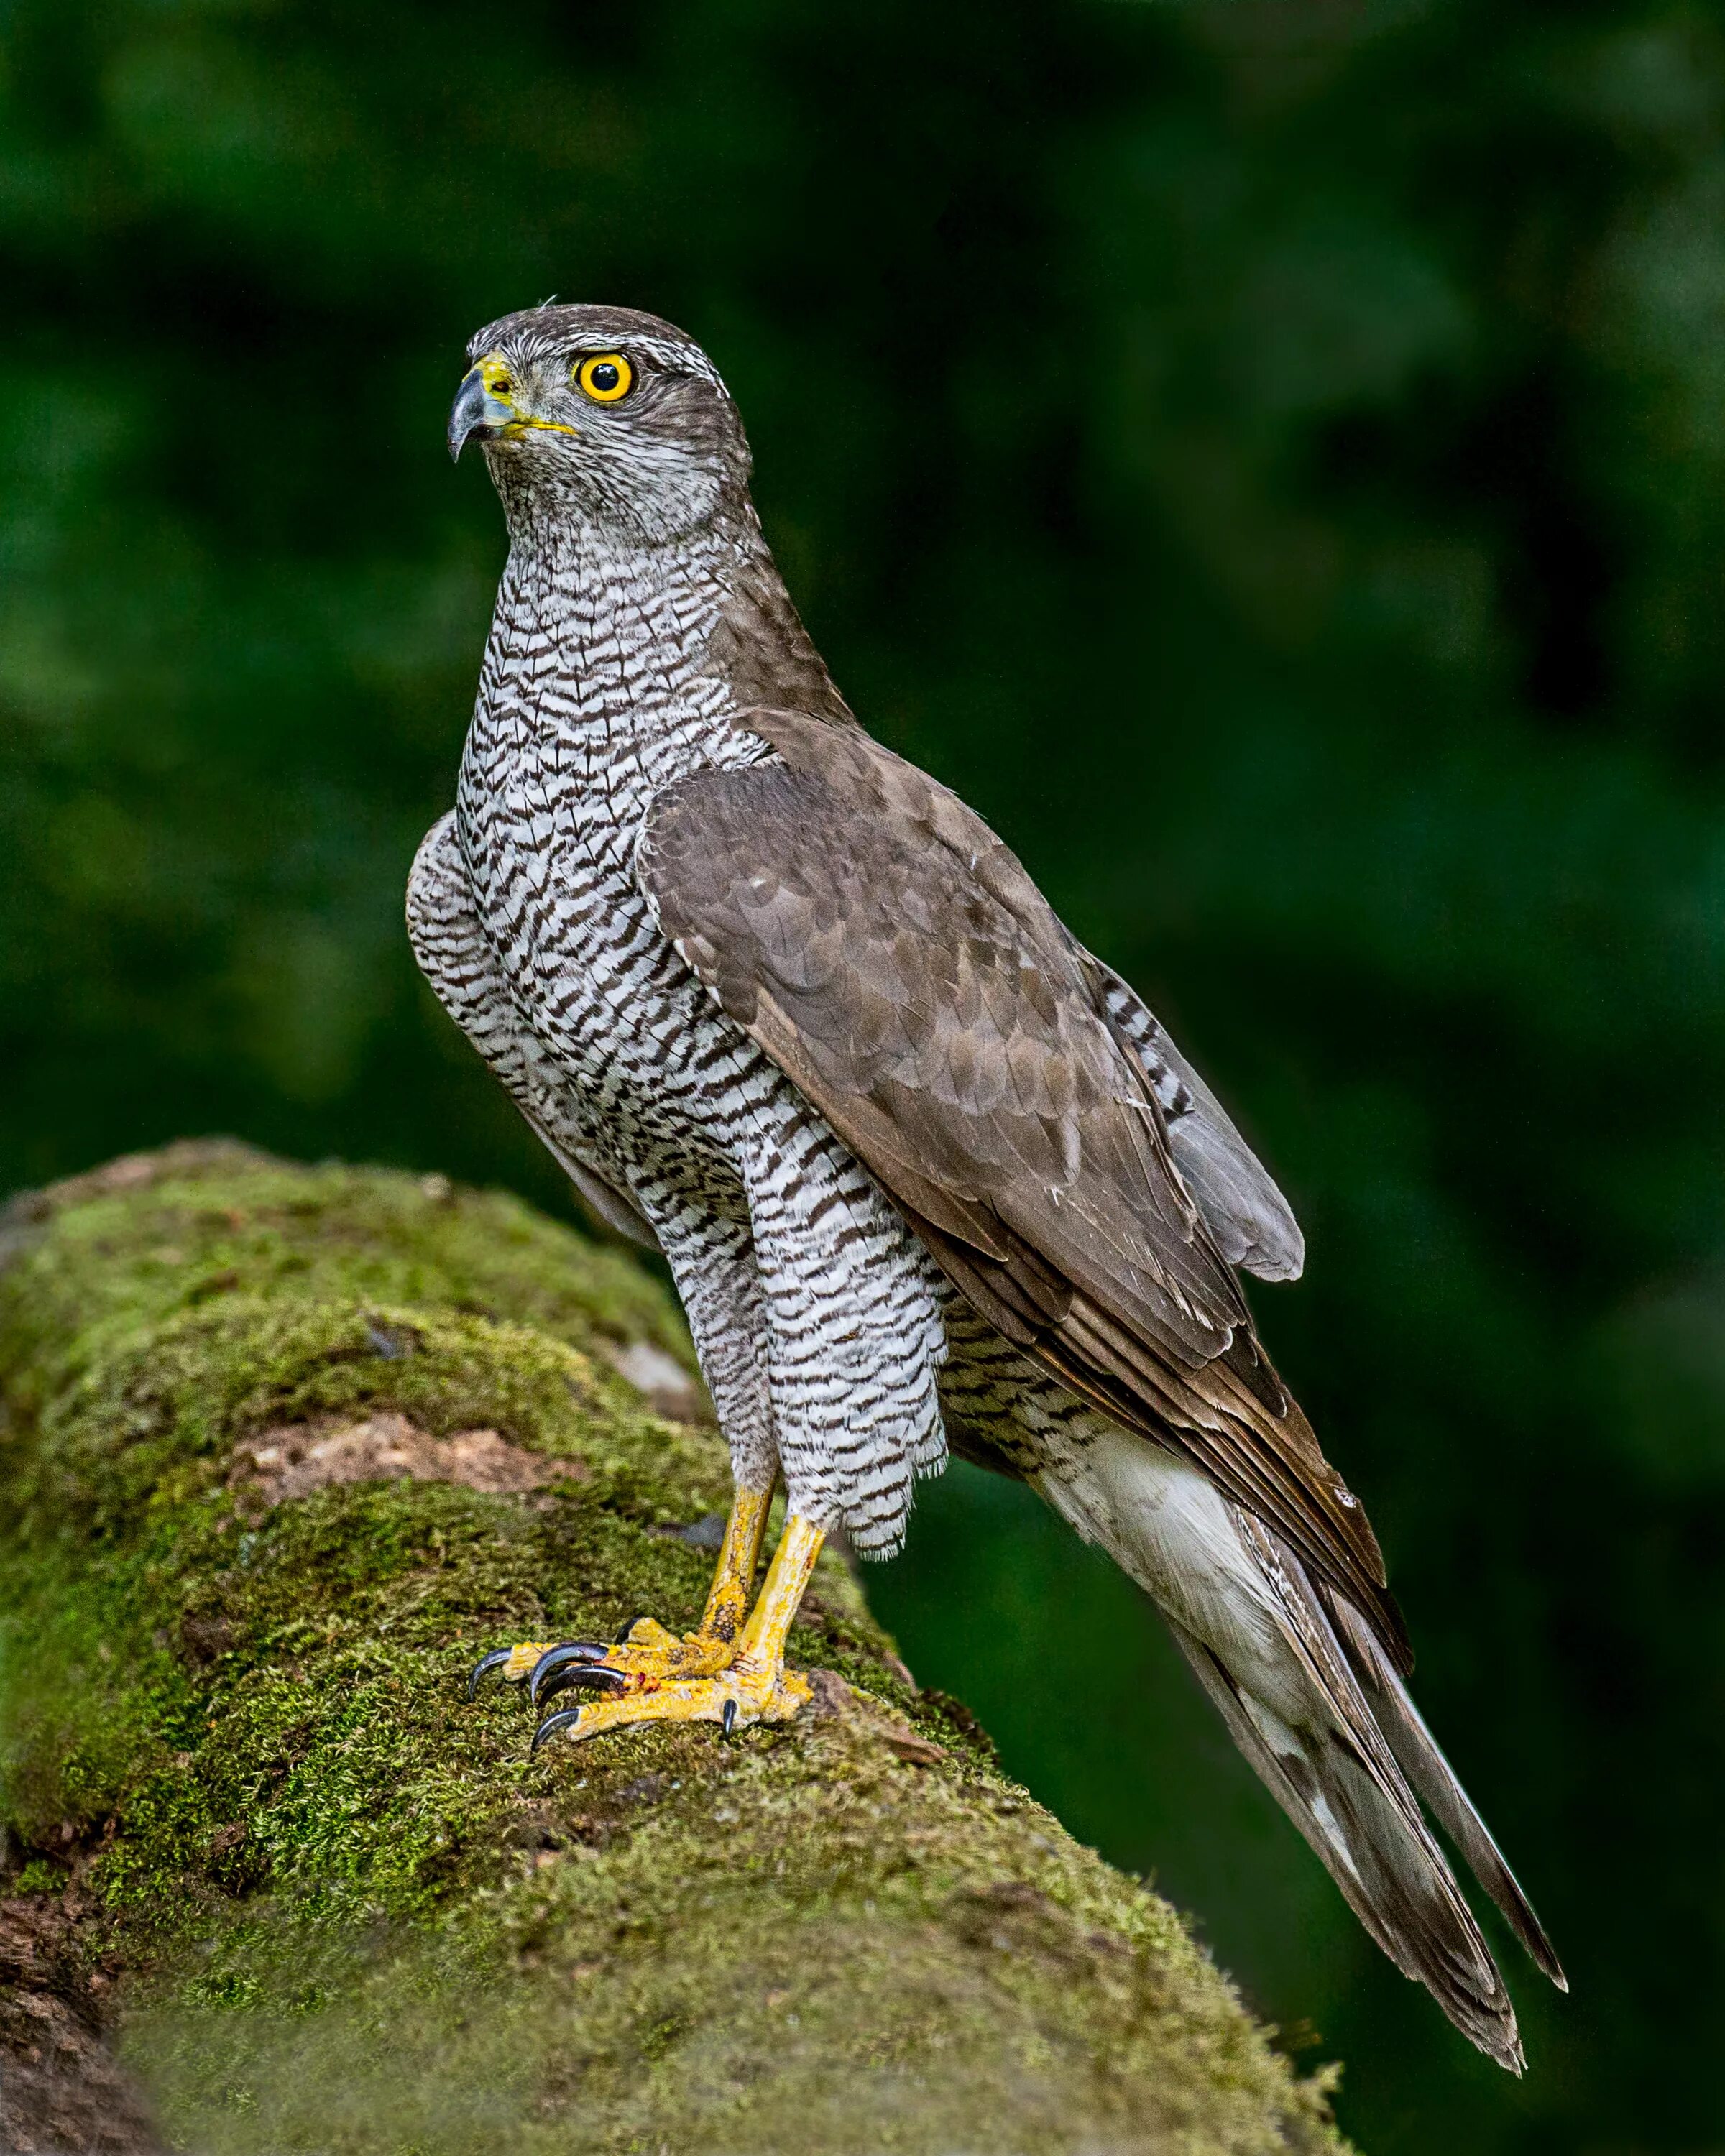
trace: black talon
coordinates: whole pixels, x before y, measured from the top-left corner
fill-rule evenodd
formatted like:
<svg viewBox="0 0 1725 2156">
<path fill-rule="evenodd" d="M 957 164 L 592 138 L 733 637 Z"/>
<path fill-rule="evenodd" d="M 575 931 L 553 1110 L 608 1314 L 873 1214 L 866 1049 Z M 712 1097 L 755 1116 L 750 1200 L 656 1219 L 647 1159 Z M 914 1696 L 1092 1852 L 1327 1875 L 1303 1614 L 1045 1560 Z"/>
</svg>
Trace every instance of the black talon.
<svg viewBox="0 0 1725 2156">
<path fill-rule="evenodd" d="M 543 1720 L 536 1727 L 530 1748 L 530 1758 L 536 1755 L 542 1743 L 547 1737 L 578 1722 L 582 1709 L 577 1707 L 558 1711 Z"/>
<path fill-rule="evenodd" d="M 470 1702 L 475 1699 L 480 1680 L 487 1674 L 507 1663 L 514 1650 L 506 1647 L 488 1652 L 473 1668 L 468 1678 L 467 1696 Z"/>
<path fill-rule="evenodd" d="M 544 1679 L 553 1671 L 572 1663 L 598 1661 L 610 1650 L 605 1645 L 593 1642 L 565 1642 L 552 1647 L 539 1657 L 530 1676 L 529 1684 L 530 1698 L 536 1706 Z"/>
<path fill-rule="evenodd" d="M 727 1739 L 732 1735 L 738 1717 L 738 1704 L 735 1699 L 728 1699 L 725 1702 L 721 1719 L 723 1737 Z"/>
<path fill-rule="evenodd" d="M 538 1699 L 541 1702 L 562 1691 L 575 1688 L 586 1688 L 617 1692 L 627 1690 L 629 1680 L 625 1674 L 599 1665 L 566 1664 L 551 1671 L 539 1688 Z"/>
</svg>

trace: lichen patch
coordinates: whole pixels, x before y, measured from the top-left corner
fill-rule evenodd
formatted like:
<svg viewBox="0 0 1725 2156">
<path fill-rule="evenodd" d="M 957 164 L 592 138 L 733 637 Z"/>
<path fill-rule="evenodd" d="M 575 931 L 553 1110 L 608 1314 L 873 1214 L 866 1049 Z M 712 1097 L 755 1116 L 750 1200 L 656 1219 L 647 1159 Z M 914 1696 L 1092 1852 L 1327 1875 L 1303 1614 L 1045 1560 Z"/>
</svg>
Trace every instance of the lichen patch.
<svg viewBox="0 0 1725 2156">
<path fill-rule="evenodd" d="M 400 1412 L 382 1411 L 357 1422 L 303 1423 L 276 1426 L 240 1445 L 236 1450 L 232 1486 L 270 1508 L 333 1486 L 403 1481 L 449 1482 L 490 1494 L 517 1494 L 537 1489 L 557 1479 L 585 1479 L 588 1471 L 580 1461 L 532 1453 L 489 1428 L 465 1430 L 444 1438 L 434 1437 Z"/>
</svg>

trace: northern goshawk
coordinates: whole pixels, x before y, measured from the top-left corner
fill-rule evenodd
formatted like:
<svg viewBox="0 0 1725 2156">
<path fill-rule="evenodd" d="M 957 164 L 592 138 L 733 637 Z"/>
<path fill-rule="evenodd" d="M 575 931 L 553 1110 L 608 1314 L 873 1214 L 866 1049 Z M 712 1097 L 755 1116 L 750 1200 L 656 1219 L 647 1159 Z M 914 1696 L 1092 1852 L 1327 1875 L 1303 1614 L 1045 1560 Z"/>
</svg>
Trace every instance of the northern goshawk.
<svg viewBox="0 0 1725 2156">
<path fill-rule="evenodd" d="M 1293 1278 L 1304 1250 L 1288 1205 L 1211 1093 L 1132 989 L 1068 932 L 1013 853 L 952 793 L 865 733 L 834 685 L 788 598 L 752 506 L 745 430 L 716 367 L 681 331 L 635 311 L 546 304 L 480 331 L 449 423 L 451 452 L 478 439 L 503 504 L 510 543 L 453 810 L 426 837 L 410 880 L 408 925 L 422 970 L 593 1209 L 665 1255 L 681 1296 L 732 1461 L 737 1493 L 705 1614 L 686 1637 L 644 1619 L 619 1644 L 529 1642 L 485 1657 L 542 1697 L 577 1686 L 593 1697 L 540 1724 L 578 1737 L 665 1717 L 741 1725 L 794 1716 L 809 1689 L 783 1662 L 785 1637 L 824 1536 L 838 1526 L 867 1558 L 899 1548 L 916 1479 L 940 1470 L 948 1447 L 1024 1480 L 1148 1592 L 1237 1742 L 1383 1948 L 1493 2058 L 1519 2071 L 1522 2054 L 1502 1979 L 1425 1818 L 1422 1799 L 1542 1969 L 1563 1982 L 1539 1922 L 1406 1693 L 1410 1651 L 1371 1527 L 1261 1349 L 1233 1269 Z M 752 1590 L 770 1502 L 783 1477 L 786 1524 L 757 1598 Z"/>
</svg>

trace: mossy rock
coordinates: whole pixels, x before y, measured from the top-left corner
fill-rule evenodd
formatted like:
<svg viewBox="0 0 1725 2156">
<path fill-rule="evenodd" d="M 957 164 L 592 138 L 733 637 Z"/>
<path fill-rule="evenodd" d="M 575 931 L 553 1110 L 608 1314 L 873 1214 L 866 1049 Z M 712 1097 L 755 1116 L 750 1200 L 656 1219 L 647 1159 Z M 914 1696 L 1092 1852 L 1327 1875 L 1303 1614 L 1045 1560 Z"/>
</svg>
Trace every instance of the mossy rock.
<svg viewBox="0 0 1725 2156">
<path fill-rule="evenodd" d="M 722 1740 L 711 1727 L 644 1728 L 526 1757 L 531 1715 L 519 1692 L 465 1693 L 475 1655 L 514 1638 L 612 1635 L 643 1611 L 685 1625 L 699 1610 L 711 1560 L 704 1525 L 728 1500 L 717 1434 L 655 1414 L 616 1367 L 631 1345 L 693 1365 L 674 1305 L 642 1267 L 500 1196 L 387 1173 L 295 1166 L 210 1144 L 131 1159 L 12 1208 L 0 1279 L 0 1385 L 7 1503 L 0 1563 L 0 1720 L 8 1900 L 0 1906 L 0 2047 L 12 2055 L 11 2101 L 91 2149 L 188 2148 L 201 2156 L 560 2156 L 574 2152 L 1288 2151 L 1339 2150 L 1320 2084 L 1298 2079 L 1163 1901 L 1104 1865 L 1004 1777 L 963 1710 L 914 1687 L 839 1558 L 824 1557 L 791 1649 L 799 1665 L 829 1672 L 796 1722 Z"/>
</svg>

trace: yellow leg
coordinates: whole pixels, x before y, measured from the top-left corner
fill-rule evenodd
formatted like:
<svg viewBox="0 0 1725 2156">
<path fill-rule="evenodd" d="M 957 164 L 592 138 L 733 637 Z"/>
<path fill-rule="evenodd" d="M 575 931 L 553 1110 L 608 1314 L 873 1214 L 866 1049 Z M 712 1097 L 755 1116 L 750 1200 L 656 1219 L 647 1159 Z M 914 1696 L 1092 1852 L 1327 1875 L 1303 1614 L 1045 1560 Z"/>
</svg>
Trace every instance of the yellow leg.
<svg viewBox="0 0 1725 2156">
<path fill-rule="evenodd" d="M 619 1661 L 614 1666 L 663 1676 L 699 1676 L 724 1666 L 748 1609 L 773 1492 L 737 1490 L 704 1613 L 695 1633 L 679 1639 L 650 1617 L 637 1620 L 619 1649 L 634 1650 L 639 1660 Z"/>
<path fill-rule="evenodd" d="M 696 1631 L 680 1639 L 649 1617 L 637 1620 L 624 1641 L 608 1650 L 598 1643 L 523 1642 L 485 1656 L 470 1676 L 469 1691 L 472 1697 L 479 1679 L 493 1670 L 511 1683 L 536 1678 L 535 1702 L 547 1679 L 561 1668 L 600 1663 L 614 1669 L 658 1678 L 706 1674 L 726 1666 L 749 1604 L 773 1491 L 738 1488 L 735 1496 L 705 1611 Z"/>
<path fill-rule="evenodd" d="M 578 1681 L 605 1694 L 583 1707 L 562 1710 L 548 1716 L 535 1733 L 534 1750 L 550 1735 L 564 1732 L 578 1740 L 621 1726 L 650 1721 L 713 1721 L 729 1731 L 756 1722 L 790 1719 L 810 1696 L 805 1679 L 784 1667 L 785 1642 L 824 1541 L 824 1532 L 794 1515 L 789 1516 L 758 1598 L 726 1664 L 711 1674 L 660 1679 L 614 1663 L 613 1657 L 627 1654 L 626 1645 L 613 1650 L 603 1664 L 586 1666 Z"/>
</svg>

